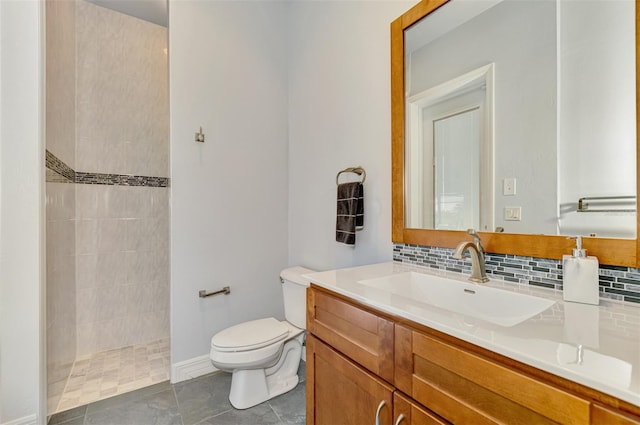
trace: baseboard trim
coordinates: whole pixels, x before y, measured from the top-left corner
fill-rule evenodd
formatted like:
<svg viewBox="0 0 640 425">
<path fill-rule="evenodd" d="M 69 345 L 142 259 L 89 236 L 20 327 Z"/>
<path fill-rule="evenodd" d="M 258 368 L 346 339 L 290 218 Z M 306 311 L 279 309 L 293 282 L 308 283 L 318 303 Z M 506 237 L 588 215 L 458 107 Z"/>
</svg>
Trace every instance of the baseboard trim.
<svg viewBox="0 0 640 425">
<path fill-rule="evenodd" d="M 33 414 L 34 415 L 31 415 L 16 419 L 9 422 L 5 422 L 0 425 L 37 425 L 37 415 Z"/>
<path fill-rule="evenodd" d="M 209 355 L 205 355 L 197 357 L 180 362 L 172 364 L 171 369 L 171 376 L 170 383 L 176 383 L 195 378 L 207 374 L 220 370 L 213 366 L 209 357 Z M 301 360 L 306 361 L 306 346 L 302 346 Z"/>
<path fill-rule="evenodd" d="M 171 371 L 171 383 L 175 383 L 198 377 L 213 372 L 218 371 L 218 369 L 213 366 L 208 355 L 196 357 L 188 360 L 172 364 Z"/>
</svg>

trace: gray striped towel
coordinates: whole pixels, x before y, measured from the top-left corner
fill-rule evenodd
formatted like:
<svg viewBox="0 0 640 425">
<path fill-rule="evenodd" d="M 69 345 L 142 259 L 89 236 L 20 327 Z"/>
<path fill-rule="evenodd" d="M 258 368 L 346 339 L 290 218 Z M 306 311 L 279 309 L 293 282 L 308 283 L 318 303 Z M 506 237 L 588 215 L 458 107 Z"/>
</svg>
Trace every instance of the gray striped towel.
<svg viewBox="0 0 640 425">
<path fill-rule="evenodd" d="M 351 245 L 355 245 L 355 232 L 363 227 L 364 221 L 364 190 L 361 182 L 351 182 L 347 183 L 339 184 L 337 188 L 337 205 L 336 228 L 336 241 Z"/>
</svg>

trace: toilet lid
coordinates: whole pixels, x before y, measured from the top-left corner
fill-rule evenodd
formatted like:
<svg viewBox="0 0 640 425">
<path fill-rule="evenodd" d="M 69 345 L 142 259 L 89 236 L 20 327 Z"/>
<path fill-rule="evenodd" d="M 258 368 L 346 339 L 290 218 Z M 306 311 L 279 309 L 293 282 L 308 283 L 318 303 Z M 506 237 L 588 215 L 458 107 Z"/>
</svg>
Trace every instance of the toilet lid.
<svg viewBox="0 0 640 425">
<path fill-rule="evenodd" d="M 289 332 L 289 328 L 283 323 L 273 318 L 266 318 L 242 323 L 228 328 L 214 335 L 211 342 L 212 347 L 220 351 L 245 351 L 257 349 L 277 342 L 286 338 Z"/>
</svg>

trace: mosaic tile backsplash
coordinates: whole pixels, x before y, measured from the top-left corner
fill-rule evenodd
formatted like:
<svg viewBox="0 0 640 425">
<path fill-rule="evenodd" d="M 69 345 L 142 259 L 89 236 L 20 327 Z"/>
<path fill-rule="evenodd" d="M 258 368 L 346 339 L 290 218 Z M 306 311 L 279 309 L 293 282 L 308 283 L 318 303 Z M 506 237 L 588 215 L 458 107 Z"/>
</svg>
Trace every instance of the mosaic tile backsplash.
<svg viewBox="0 0 640 425">
<path fill-rule="evenodd" d="M 558 260 L 490 253 L 486 253 L 485 260 L 487 273 L 491 278 L 524 285 L 532 285 L 561 291 L 563 286 L 562 273 L 562 262 Z M 471 262 L 467 260 L 457 260 L 452 257 L 454 249 L 395 243 L 393 249 L 393 261 L 419 265 L 437 269 L 470 274 L 471 268 Z M 604 298 L 627 302 L 640 303 L 640 269 L 616 266 L 600 265 L 599 274 L 600 296 Z"/>
</svg>

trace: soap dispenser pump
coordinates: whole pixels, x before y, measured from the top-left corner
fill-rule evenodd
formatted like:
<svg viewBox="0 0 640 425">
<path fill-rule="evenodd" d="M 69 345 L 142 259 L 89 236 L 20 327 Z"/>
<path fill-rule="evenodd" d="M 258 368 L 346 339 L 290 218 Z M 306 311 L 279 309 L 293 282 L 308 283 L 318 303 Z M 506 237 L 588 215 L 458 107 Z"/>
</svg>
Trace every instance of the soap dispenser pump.
<svg viewBox="0 0 640 425">
<path fill-rule="evenodd" d="M 597 305 L 599 305 L 598 260 L 595 256 L 586 256 L 586 250 L 582 248 L 582 236 L 568 237 L 568 239 L 576 239 L 576 247 L 572 251 L 572 255 L 563 255 L 563 299 L 566 301 Z"/>
</svg>

